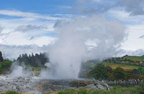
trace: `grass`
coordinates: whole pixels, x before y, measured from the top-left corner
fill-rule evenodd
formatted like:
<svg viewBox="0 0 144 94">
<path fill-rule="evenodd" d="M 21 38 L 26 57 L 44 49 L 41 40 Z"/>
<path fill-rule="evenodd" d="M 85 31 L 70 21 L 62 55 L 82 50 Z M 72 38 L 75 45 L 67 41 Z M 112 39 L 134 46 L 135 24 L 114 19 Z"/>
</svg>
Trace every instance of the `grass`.
<svg viewBox="0 0 144 94">
<path fill-rule="evenodd" d="M 106 66 L 109 66 L 113 69 L 117 69 L 115 68 L 120 67 L 125 70 L 130 70 L 137 69 L 139 67 L 137 66 L 132 65 L 120 64 L 108 63 L 102 63 Z"/>
<path fill-rule="evenodd" d="M 144 94 L 140 92 L 139 91 L 137 87 L 127 87 L 129 88 L 123 87 L 114 87 L 113 89 L 107 90 L 93 89 L 88 90 L 88 89 L 73 90 L 63 91 L 61 91 L 57 94 Z"/>
<path fill-rule="evenodd" d="M 139 68 L 136 66 L 127 65 L 119 64 L 112 64 L 109 66 L 113 69 L 117 69 L 115 68 L 120 67 L 125 70 L 131 70 Z"/>
</svg>

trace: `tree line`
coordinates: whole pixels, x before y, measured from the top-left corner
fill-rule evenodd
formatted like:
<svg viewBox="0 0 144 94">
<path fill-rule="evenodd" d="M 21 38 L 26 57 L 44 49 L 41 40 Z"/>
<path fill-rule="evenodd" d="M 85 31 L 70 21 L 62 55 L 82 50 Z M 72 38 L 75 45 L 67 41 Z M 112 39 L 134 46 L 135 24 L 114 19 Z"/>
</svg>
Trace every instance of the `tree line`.
<svg viewBox="0 0 144 94">
<path fill-rule="evenodd" d="M 37 54 L 30 54 L 32 55 L 24 54 L 20 55 L 17 59 L 18 63 L 21 63 L 19 64 L 24 63 L 29 66 L 38 67 L 44 67 L 45 65 L 45 63 L 49 62 L 49 58 L 47 57 L 46 53 L 41 53 Z"/>
</svg>

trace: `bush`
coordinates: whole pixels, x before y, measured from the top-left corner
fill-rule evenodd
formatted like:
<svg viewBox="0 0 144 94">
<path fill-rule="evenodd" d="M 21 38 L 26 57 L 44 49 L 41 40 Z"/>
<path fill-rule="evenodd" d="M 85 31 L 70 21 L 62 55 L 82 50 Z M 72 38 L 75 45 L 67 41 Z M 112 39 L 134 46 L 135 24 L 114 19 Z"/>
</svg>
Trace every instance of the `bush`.
<svg viewBox="0 0 144 94">
<path fill-rule="evenodd" d="M 12 61 L 8 60 L 4 60 L 4 61 L 0 63 L 0 74 L 5 73 L 3 72 L 9 71 L 10 68 L 12 64 Z"/>
<path fill-rule="evenodd" d="M 80 89 L 78 92 L 78 94 L 87 94 L 87 89 Z"/>
<path fill-rule="evenodd" d="M 20 94 L 16 91 L 8 91 L 4 94 Z"/>
<path fill-rule="evenodd" d="M 137 89 L 137 87 L 127 87 L 129 88 L 117 86 L 115 87 L 114 88 L 110 90 L 110 94 L 140 94 L 140 93 Z"/>
<path fill-rule="evenodd" d="M 126 73 L 122 68 L 118 67 L 114 70 L 113 75 L 116 80 L 122 80 L 126 79 Z"/>
<path fill-rule="evenodd" d="M 144 68 L 143 67 L 139 67 L 139 68 L 134 70 L 136 74 L 144 75 Z"/>
<path fill-rule="evenodd" d="M 99 80 L 108 79 L 108 71 L 109 69 L 105 66 L 102 64 L 97 64 L 89 73 L 90 78 L 91 77 L 95 77 L 94 78 Z"/>
<path fill-rule="evenodd" d="M 144 94 L 144 81 L 140 86 L 138 90 L 139 90 L 140 94 Z"/>
</svg>

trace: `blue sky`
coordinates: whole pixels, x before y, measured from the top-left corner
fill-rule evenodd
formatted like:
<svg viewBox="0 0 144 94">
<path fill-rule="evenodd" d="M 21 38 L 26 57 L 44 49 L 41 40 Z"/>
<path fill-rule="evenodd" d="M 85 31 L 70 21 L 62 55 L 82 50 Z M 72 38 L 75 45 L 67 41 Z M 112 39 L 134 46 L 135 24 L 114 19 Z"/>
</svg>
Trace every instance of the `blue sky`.
<svg viewBox="0 0 144 94">
<path fill-rule="evenodd" d="M 23 53 L 24 47 L 26 53 L 45 51 L 41 49 L 43 48 L 54 43 L 58 38 L 55 32 L 54 33 L 56 23 L 61 20 L 70 20 L 75 18 L 84 16 L 86 17 L 99 16 L 99 15 L 103 16 L 107 18 L 107 20 L 115 20 L 119 22 L 126 27 L 126 29 L 128 33 L 128 35 L 126 39 L 122 44 L 121 49 L 131 53 L 131 51 L 136 51 L 139 55 L 144 49 L 144 44 L 143 46 L 144 40 L 144 0 L 0 0 L 0 50 L 4 50 L 2 51 L 7 54 L 4 55 L 11 57 L 8 54 L 12 53 L 7 49 L 15 49 L 19 48 L 19 50 L 15 52 L 16 56 L 17 56 L 22 53 Z M 34 47 L 35 45 L 35 49 L 31 49 Z"/>
<path fill-rule="evenodd" d="M 66 13 L 70 13 L 67 8 L 70 7 L 75 4 L 74 0 L 0 0 L 0 8 L 1 10 L 5 9 L 4 10 L 6 9 L 11 10 L 11 9 L 13 10 L 17 9 L 18 10 L 29 12 L 34 12 L 44 14 L 57 14 Z"/>
</svg>

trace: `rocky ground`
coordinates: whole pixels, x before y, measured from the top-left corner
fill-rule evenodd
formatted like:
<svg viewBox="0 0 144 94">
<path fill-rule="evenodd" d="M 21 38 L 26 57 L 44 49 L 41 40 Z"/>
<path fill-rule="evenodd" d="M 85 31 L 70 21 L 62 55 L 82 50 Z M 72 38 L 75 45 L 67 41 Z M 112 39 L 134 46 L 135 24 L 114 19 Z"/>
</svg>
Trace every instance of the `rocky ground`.
<svg viewBox="0 0 144 94">
<path fill-rule="evenodd" d="M 109 89 L 108 85 L 104 83 L 99 81 L 83 80 L 50 80 L 44 79 L 46 80 L 42 79 L 30 78 L 17 77 L 19 78 L 10 79 L 9 77 L 5 76 L 0 76 L 0 92 L 5 92 L 9 90 L 12 90 L 20 92 L 26 93 L 26 92 L 30 94 L 41 94 L 41 92 L 58 91 L 62 90 L 79 89 L 85 88 L 90 89 L 94 88 L 101 89 Z"/>
</svg>

